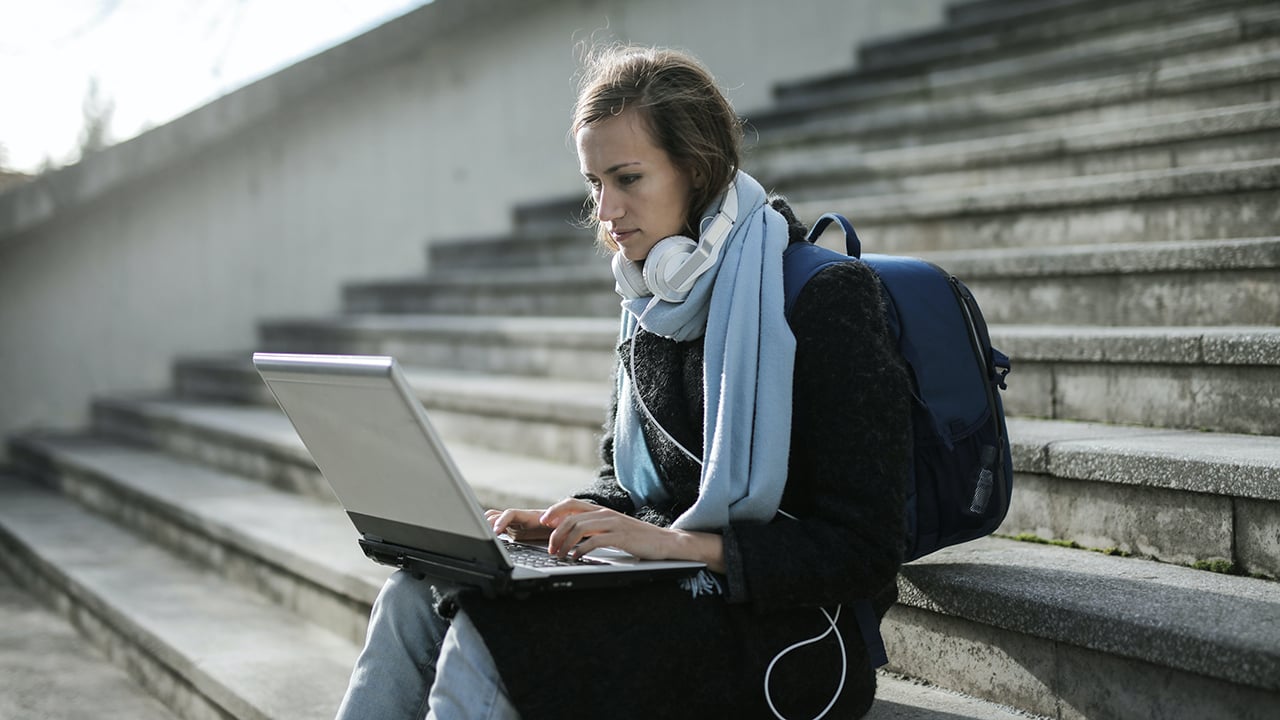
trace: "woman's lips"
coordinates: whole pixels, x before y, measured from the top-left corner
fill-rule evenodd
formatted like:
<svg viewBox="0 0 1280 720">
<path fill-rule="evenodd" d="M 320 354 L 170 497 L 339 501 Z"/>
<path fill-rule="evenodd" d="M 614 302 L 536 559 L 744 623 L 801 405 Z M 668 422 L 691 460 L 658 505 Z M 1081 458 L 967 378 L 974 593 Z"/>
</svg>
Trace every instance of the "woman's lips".
<svg viewBox="0 0 1280 720">
<path fill-rule="evenodd" d="M 614 241 L 620 243 L 634 235 L 638 230 L 628 230 L 626 231 L 611 231 L 610 233 Z"/>
</svg>

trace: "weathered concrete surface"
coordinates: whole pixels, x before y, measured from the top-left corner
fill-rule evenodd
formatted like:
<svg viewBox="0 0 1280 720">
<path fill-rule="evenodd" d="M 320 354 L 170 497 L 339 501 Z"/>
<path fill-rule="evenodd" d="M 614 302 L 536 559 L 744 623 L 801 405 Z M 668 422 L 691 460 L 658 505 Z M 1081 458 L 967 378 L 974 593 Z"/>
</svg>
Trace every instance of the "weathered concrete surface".
<svg viewBox="0 0 1280 720">
<path fill-rule="evenodd" d="M 1280 439 L 1272 436 L 1215 433 L 1065 422 L 1015 422 L 1022 437 L 1014 441 L 1041 445 L 1048 455 L 1048 471 L 1056 476 L 1178 489 L 1186 491 L 1280 502 Z M 1045 433 L 1051 434 L 1053 439 L 1045 441 Z"/>
<path fill-rule="evenodd" d="M 160 548 L 76 506 L 71 500 L 13 478 L 0 477 L 5 502 L 0 505 L 0 564 L 35 595 L 75 618 L 84 631 L 113 661 L 129 668 L 136 679 L 170 706 L 193 708 L 192 717 L 223 717 L 222 712 L 241 720 L 325 719 L 333 717 L 354 663 L 357 646 L 225 581 L 191 566 Z"/>
<path fill-rule="evenodd" d="M 998 532 L 1008 535 L 1030 534 L 1043 539 L 1074 541 L 1087 548 L 1110 549 L 1184 565 L 1207 560 L 1232 560 L 1234 551 L 1235 533 L 1232 498 L 1130 485 L 1073 480 L 1037 475 L 1018 474 L 1015 479 L 1015 491 L 1010 511 Z"/>
<path fill-rule="evenodd" d="M 1274 578 L 1280 578 L 1280 503 L 1240 499 L 1235 502 L 1236 512 L 1236 558 L 1244 571 L 1264 574 Z"/>
<path fill-rule="evenodd" d="M 1280 438 L 1066 422 L 1038 421 L 1016 418 L 1010 421 L 1016 470 L 1014 501 L 1001 533 L 1031 533 L 1046 539 L 1074 540 L 1087 547 L 1118 549 L 1182 564 L 1219 559 L 1233 561 L 1242 571 L 1280 578 Z"/>
<path fill-rule="evenodd" d="M 582 181 L 565 138 L 581 43 L 640 42 L 688 48 L 706 62 L 743 113 L 768 104 L 775 83 L 848 67 L 857 38 L 929 26 L 941 18 L 945 1 L 821 0 L 798 7 L 727 0 L 604 0 L 438 0 L 66 170 L 0 195 L 0 384 L 0 435 L 29 427 L 74 427 L 82 422 L 90 396 L 162 385 L 172 356 L 251 346 L 254 322 L 265 316 L 332 312 L 341 282 L 406 274 L 423 269 L 423 245 L 443 237 L 508 232 L 517 205 L 582 193 Z M 777 43 L 777 28 L 799 23 L 810 29 L 805 43 Z M 706 32 L 728 17 L 735 18 L 728 32 Z"/>
<path fill-rule="evenodd" d="M 876 699 L 865 720 L 1029 720 L 1034 717 L 1027 713 L 917 681 L 887 673 L 881 673 L 877 679 Z"/>
<path fill-rule="evenodd" d="M 1269 435 L 1280 435 L 1280 399 L 1273 390 L 1280 384 L 1280 329 L 1269 327 L 1208 328 L 1180 327 L 1139 328 L 1000 326 L 992 328 L 993 343 L 1014 358 L 1016 372 L 1005 395 L 1005 409 L 1012 414 L 1052 418 Z"/>
<path fill-rule="evenodd" d="M 944 550 L 903 567 L 901 607 L 890 611 L 885 635 L 893 668 L 977 695 L 1053 716 L 1149 718 L 1190 717 L 1268 718 L 1280 700 L 1280 627 L 1273 621 L 1280 611 L 1280 585 L 1270 581 L 1228 576 L 1142 560 L 987 538 Z"/>
<path fill-rule="evenodd" d="M 57 616 L 42 603 L 16 586 L 11 576 L 0 569 L 0 719 L 79 720 L 92 717 L 101 720 L 173 720 L 176 716 L 145 692 L 118 667 L 110 662 L 62 618 Z"/>
</svg>

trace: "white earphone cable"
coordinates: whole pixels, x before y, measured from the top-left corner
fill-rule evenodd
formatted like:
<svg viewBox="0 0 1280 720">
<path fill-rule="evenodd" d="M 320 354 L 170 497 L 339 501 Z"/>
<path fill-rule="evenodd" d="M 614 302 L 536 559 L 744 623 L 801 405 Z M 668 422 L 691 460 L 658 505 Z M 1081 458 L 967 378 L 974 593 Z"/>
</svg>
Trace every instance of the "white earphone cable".
<svg viewBox="0 0 1280 720">
<path fill-rule="evenodd" d="M 834 706 L 842 693 L 847 677 L 847 654 L 838 624 L 843 606 L 838 604 L 834 616 L 824 608 L 818 608 L 828 623 L 828 627 L 815 637 L 795 643 L 778 653 L 770 662 L 764 676 L 764 690 L 766 701 L 771 711 L 778 720 L 787 720 L 777 709 L 772 700 L 769 684 L 772 671 L 779 660 L 794 650 L 820 641 L 834 632 L 841 657 L 841 670 L 839 683 L 829 703 L 813 720 L 821 720 Z M 737 201 L 735 184 L 731 183 L 717 215 L 713 217 L 704 218 L 699 230 L 700 237 L 705 237 L 710 230 L 709 226 L 719 222 L 721 226 L 715 230 L 715 240 L 709 249 L 699 243 L 698 249 L 709 250 L 707 259 L 694 271 L 682 266 L 680 274 L 683 282 L 688 282 L 690 277 L 695 278 L 710 264 L 714 262 L 725 237 L 736 221 Z M 653 415 L 644 400 L 636 379 L 635 356 L 636 337 L 643 315 L 636 322 L 637 332 L 633 332 L 630 339 L 629 358 L 633 395 L 643 414 L 660 433 L 686 456 L 700 467 L 704 464 L 702 458 L 695 455 L 671 435 Z M 779 508 L 780 514 L 791 519 L 797 518 Z M 730 212 L 725 211 L 727 205 Z"/>
<path fill-rule="evenodd" d="M 813 720 L 819 720 L 827 714 L 835 704 L 843 691 L 847 675 L 847 656 L 842 635 L 837 625 L 842 609 L 842 605 L 838 605 L 834 617 L 824 608 L 819 609 L 828 622 L 829 627 L 819 635 L 809 639 L 798 642 L 784 649 L 775 656 L 767 668 L 764 678 L 764 692 L 767 703 L 771 711 L 778 720 L 787 720 L 773 704 L 769 687 L 769 681 L 773 668 L 780 659 L 792 651 L 811 644 L 819 642 L 834 632 L 840 652 L 842 665 L 840 680 L 835 692 L 828 704 Z"/>
<path fill-rule="evenodd" d="M 700 467 L 704 464 L 702 458 L 693 454 L 686 447 L 673 437 L 651 413 L 644 400 L 637 382 L 637 376 L 635 368 L 635 347 L 637 340 L 637 334 L 633 332 L 630 339 L 631 343 L 629 350 L 629 355 L 631 375 L 632 393 L 638 405 L 650 423 L 660 431 L 665 438 L 673 444 L 685 455 Z M 639 322 L 637 321 L 637 332 L 639 327 Z"/>
</svg>

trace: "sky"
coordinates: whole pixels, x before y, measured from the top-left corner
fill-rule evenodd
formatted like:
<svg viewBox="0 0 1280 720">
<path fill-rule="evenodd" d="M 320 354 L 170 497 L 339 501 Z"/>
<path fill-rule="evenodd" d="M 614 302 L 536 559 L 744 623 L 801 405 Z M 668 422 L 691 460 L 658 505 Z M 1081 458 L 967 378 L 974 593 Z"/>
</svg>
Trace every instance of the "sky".
<svg viewBox="0 0 1280 720">
<path fill-rule="evenodd" d="M 4 149 L 3 167 L 33 173 L 47 162 L 57 166 L 76 161 L 83 122 L 83 104 L 91 82 L 96 77 L 99 96 L 113 105 L 110 140 L 119 142 L 174 119 L 225 94 L 431 1 L 427 0 L 0 0 L 0 145 Z"/>
</svg>

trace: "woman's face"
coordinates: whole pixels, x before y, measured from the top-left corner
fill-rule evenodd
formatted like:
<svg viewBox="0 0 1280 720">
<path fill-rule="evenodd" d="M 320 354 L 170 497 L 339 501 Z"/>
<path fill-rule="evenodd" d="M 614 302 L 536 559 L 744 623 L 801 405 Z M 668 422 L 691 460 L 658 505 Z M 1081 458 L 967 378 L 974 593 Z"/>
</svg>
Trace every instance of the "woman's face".
<svg viewBox="0 0 1280 720">
<path fill-rule="evenodd" d="M 673 164 L 665 150 L 655 144 L 638 113 L 628 111 L 580 130 L 575 137 L 581 173 L 586 178 L 597 206 L 597 217 L 625 258 L 637 262 L 644 260 L 655 245 L 667 236 L 684 234 L 692 187 L 690 178 Z"/>
</svg>

